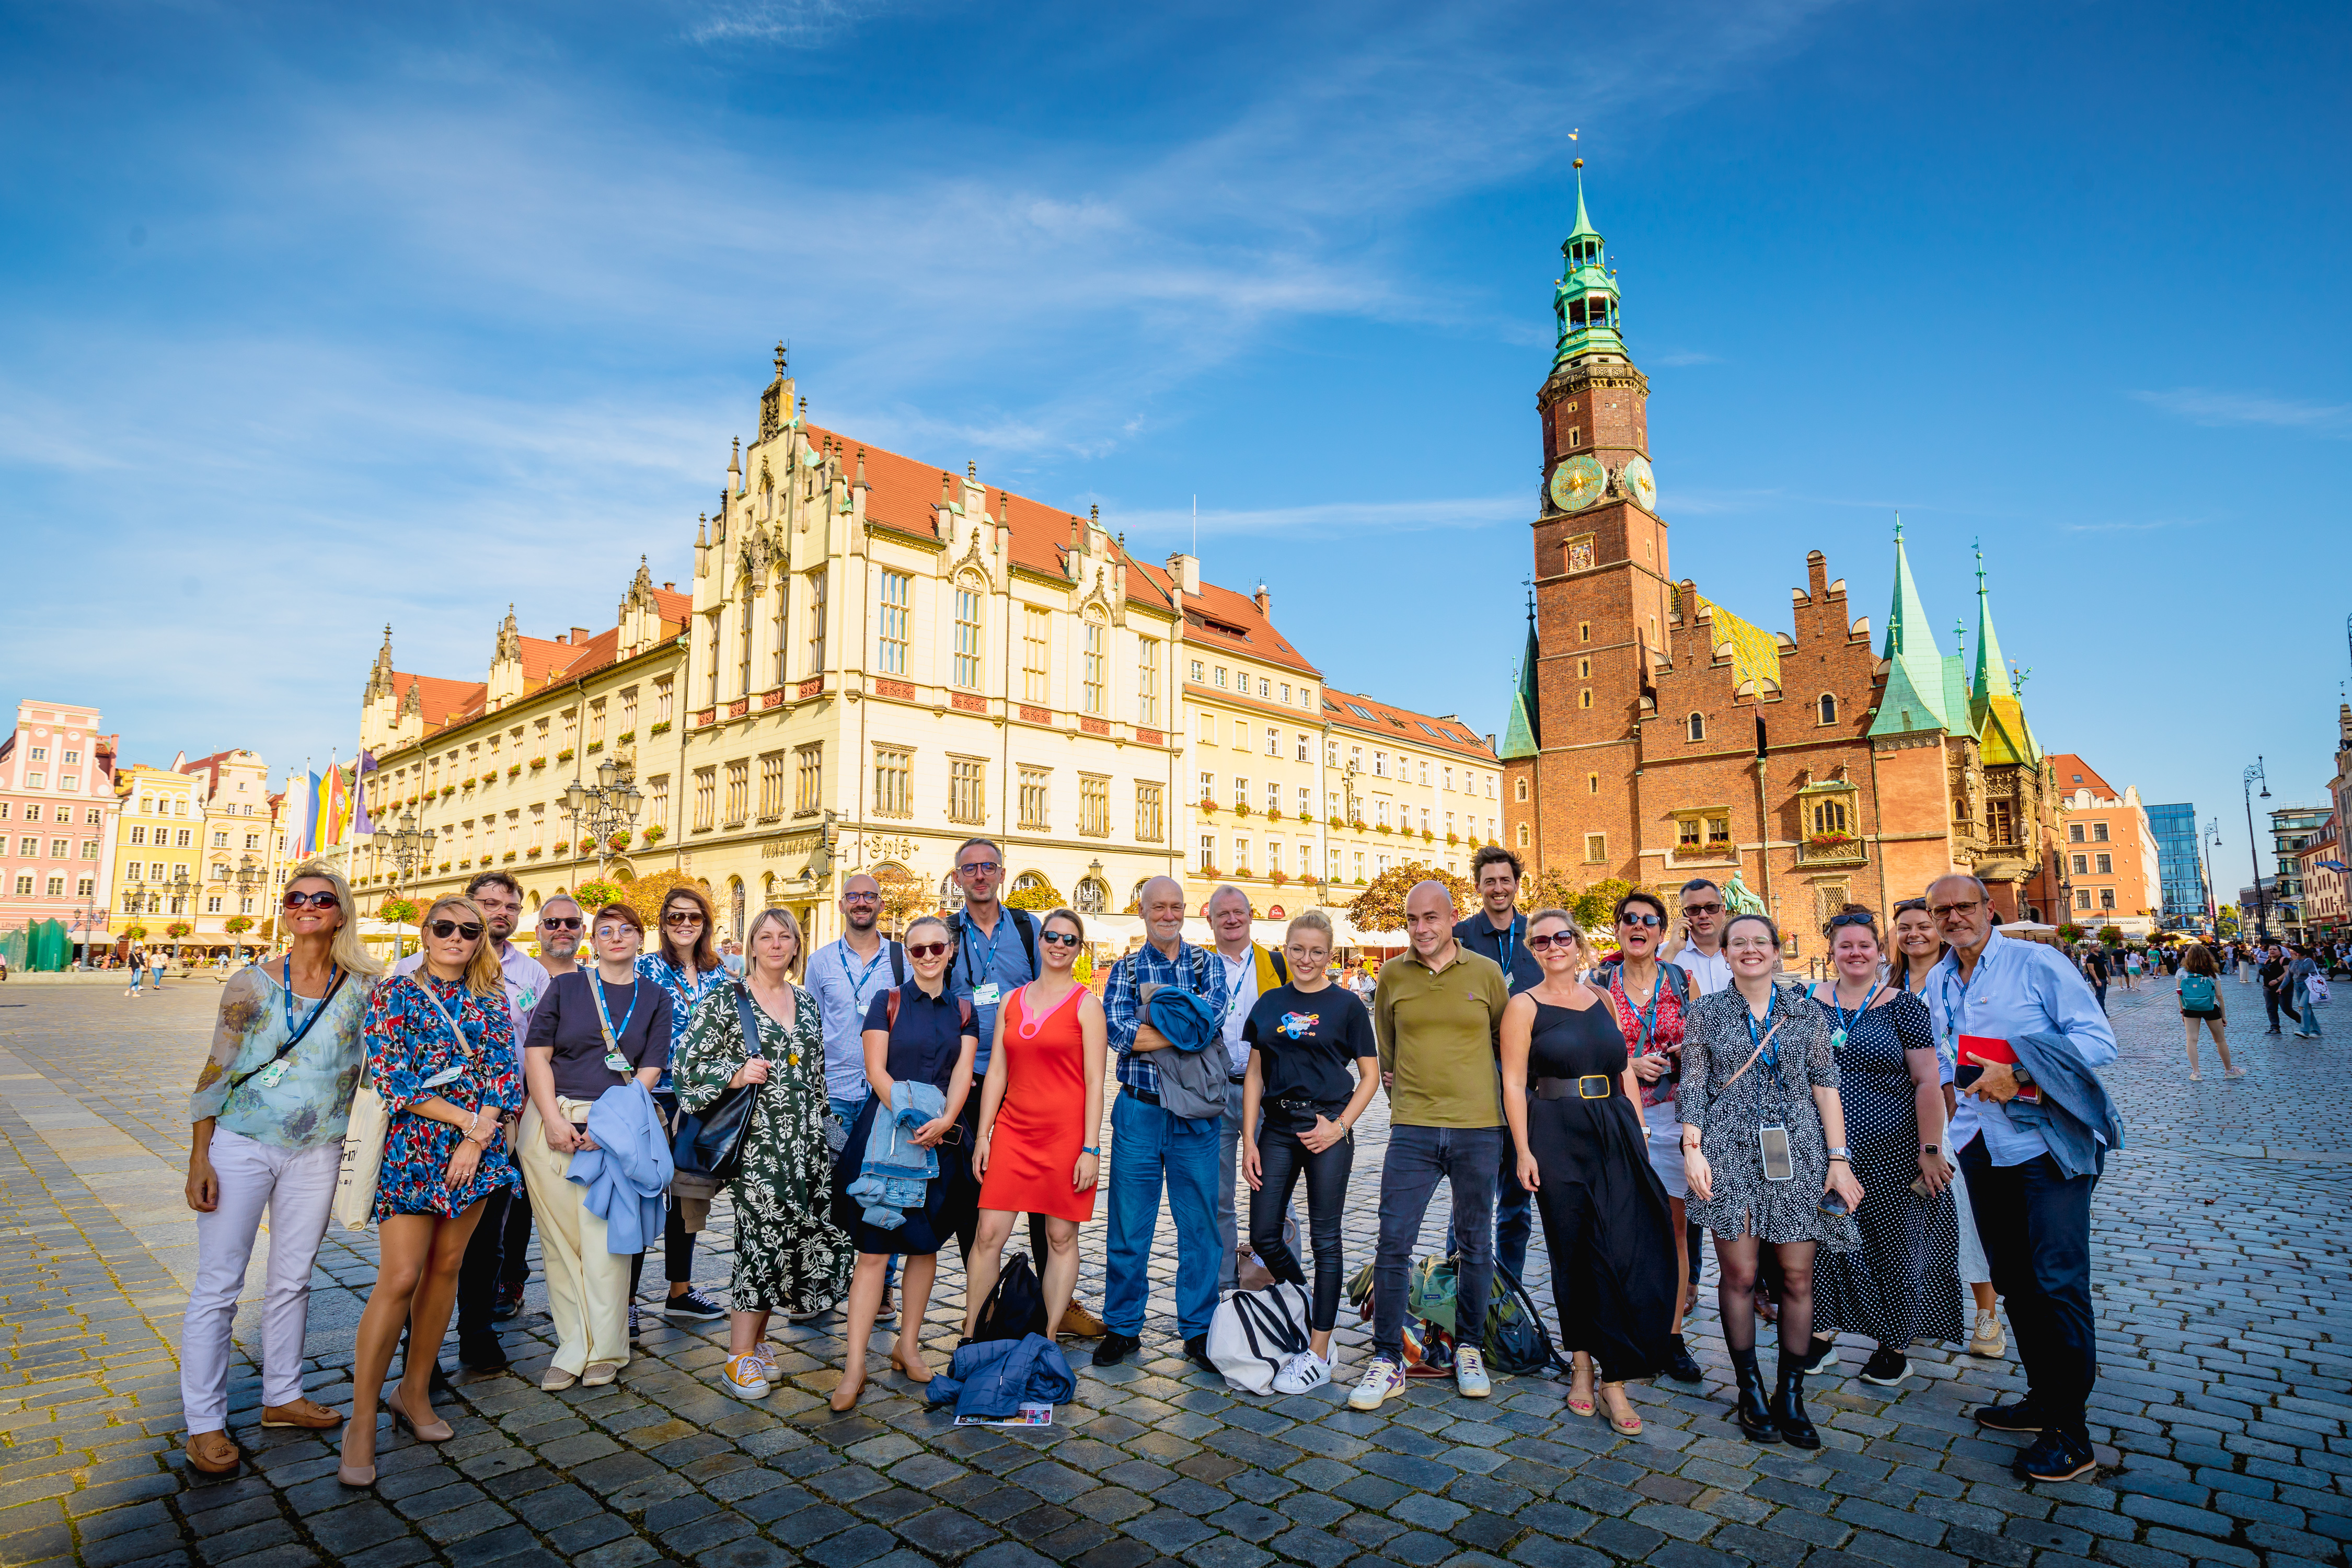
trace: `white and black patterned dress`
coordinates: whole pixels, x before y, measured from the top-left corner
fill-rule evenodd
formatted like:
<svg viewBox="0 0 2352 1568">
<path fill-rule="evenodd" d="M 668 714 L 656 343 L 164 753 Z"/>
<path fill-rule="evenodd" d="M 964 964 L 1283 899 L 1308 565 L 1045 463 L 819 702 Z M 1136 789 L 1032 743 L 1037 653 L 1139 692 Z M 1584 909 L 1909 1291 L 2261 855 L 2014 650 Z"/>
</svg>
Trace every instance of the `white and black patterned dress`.
<svg viewBox="0 0 2352 1568">
<path fill-rule="evenodd" d="M 1838 1087 L 1838 1071 L 1830 1043 L 1830 1026 L 1824 1011 L 1793 987 L 1776 990 L 1772 1051 L 1742 1072 L 1757 1044 L 1748 1028 L 1749 1005 L 1736 987 L 1694 1000 L 1686 1016 L 1678 1108 L 1683 1124 L 1701 1130 L 1701 1150 L 1710 1167 L 1712 1197 L 1687 1200 L 1686 1215 L 1711 1234 L 1730 1238 L 1753 1235 L 1774 1245 L 1815 1241 L 1830 1251 L 1846 1251 L 1861 1245 L 1853 1216 L 1825 1215 L 1820 1208 L 1827 1173 L 1827 1144 L 1811 1089 Z M 1758 1130 L 1768 1123 L 1786 1127 L 1794 1176 L 1786 1182 L 1765 1181 Z"/>
<path fill-rule="evenodd" d="M 1865 1194 L 1857 1216 L 1863 1244 L 1858 1250 L 1816 1260 L 1814 1332 L 1826 1336 L 1833 1327 L 1900 1350 L 1916 1339 L 1958 1342 L 1967 1338 L 1958 1275 L 1958 1212 L 1949 1188 L 1932 1200 L 1921 1199 L 1909 1185 L 1918 1175 L 1919 1136 L 1914 1088 L 1906 1052 L 1935 1050 L 1932 1019 L 1918 996 L 1898 991 L 1891 1001 L 1846 1016 L 1845 1038 L 1834 1049 L 1853 1169 Z"/>
</svg>

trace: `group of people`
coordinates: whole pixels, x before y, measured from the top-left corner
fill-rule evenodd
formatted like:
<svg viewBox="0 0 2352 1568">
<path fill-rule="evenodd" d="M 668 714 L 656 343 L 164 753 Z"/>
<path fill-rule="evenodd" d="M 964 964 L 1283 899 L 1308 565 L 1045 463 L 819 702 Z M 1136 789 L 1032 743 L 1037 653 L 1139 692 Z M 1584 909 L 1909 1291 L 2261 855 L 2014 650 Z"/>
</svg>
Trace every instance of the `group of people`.
<svg viewBox="0 0 2352 1568">
<path fill-rule="evenodd" d="M 1370 1410 L 1402 1390 L 1412 1254 L 1438 1181 L 1450 1184 L 1456 1324 L 1482 1325 L 1498 1267 L 1517 1281 L 1540 1212 L 1576 1411 L 1638 1433 L 1627 1380 L 1701 1375 L 1684 1338 L 1702 1229 L 1716 1239 L 1723 1325 L 1748 1436 L 1816 1447 L 1803 1379 L 1832 1363 L 1840 1330 L 1875 1341 L 1864 1378 L 1896 1384 L 1919 1338 L 2004 1354 L 1994 1292 L 2006 1297 L 2032 1394 L 1977 1413 L 1981 1425 L 2036 1434 L 2018 1473 L 2063 1479 L 2091 1466 L 2083 1411 L 2095 1371 L 2087 1287 L 2089 1186 L 2120 1133 L 2092 1071 L 2116 1050 L 2102 1009 L 2063 958 L 2000 934 L 1982 884 L 1956 875 L 1896 908 L 1893 932 L 1853 906 L 1831 921 L 1834 976 L 1811 989 L 1781 970 L 1781 931 L 1706 881 L 1619 900 L 1609 961 L 1564 910 L 1518 910 L 1519 861 L 1496 846 L 1475 857 L 1480 908 L 1462 918 L 1444 883 L 1423 882 L 1406 899 L 1407 952 L 1381 966 L 1370 1003 L 1333 974 L 1331 925 L 1316 910 L 1291 920 L 1278 952 L 1254 942 L 1247 896 L 1221 888 L 1206 907 L 1213 945 L 1185 942 L 1182 886 L 1157 878 L 1139 892 L 1145 942 L 1109 967 L 1099 998 L 1076 978 L 1084 918 L 1005 908 L 1003 852 L 975 837 L 954 858 L 961 907 L 885 937 L 873 878 L 845 879 L 842 936 L 812 952 L 786 910 L 751 920 L 737 974 L 713 947 L 710 908 L 691 886 L 667 894 L 652 945 L 635 910 L 551 900 L 539 911 L 539 960 L 512 944 L 521 893 L 497 871 L 423 912 L 420 952 L 386 976 L 357 940 L 352 889 L 321 864 L 298 868 L 282 900 L 286 952 L 232 979 L 194 1097 L 187 1199 L 201 1216 L 183 1362 L 190 1463 L 224 1473 L 242 1459 L 226 1426 L 229 1325 L 263 1212 L 271 1235 L 263 1332 L 263 1424 L 342 1430 L 343 1482 L 373 1484 L 379 1404 L 425 1442 L 454 1435 L 433 1412 L 437 1348 L 456 1310 L 461 1362 L 499 1368 L 535 1222 L 557 1345 L 541 1386 L 610 1384 L 631 1361 L 644 1252 L 663 1234 L 671 1316 L 730 1320 L 723 1388 L 759 1400 L 781 1375 L 769 1322 L 843 1310 L 848 1332 L 833 1408 L 857 1404 L 875 1330 L 898 1324 L 890 1362 L 913 1384 L 933 1377 L 919 1337 L 946 1241 L 962 1256 L 968 1336 L 989 1303 L 1017 1216 L 1027 1214 L 1049 1332 L 1097 1338 L 1097 1366 L 1139 1348 L 1162 1194 L 1176 1228 L 1175 1309 L 1184 1354 L 1207 1367 L 1210 1322 L 1248 1256 L 1307 1299 L 1310 1346 L 1282 1367 L 1283 1392 L 1328 1382 L 1356 1124 L 1379 1092 L 1390 1101 L 1372 1272 L 1372 1352 L 1349 1403 Z M 383 1159 L 371 1205 L 383 1261 L 359 1329 L 350 1418 L 303 1394 L 302 1335 L 310 1266 L 333 1203 L 347 1124 L 362 1089 L 383 1108 Z M 727 1309 L 695 1287 L 691 1264 L 710 1190 L 658 1184 L 678 1117 L 716 1119 L 749 1101 L 730 1193 L 737 1232 Z M 1116 1078 L 1101 1316 L 1076 1301 L 1079 1228 L 1096 1210 L 1107 1078 Z M 1488 1395 L 1480 1334 L 1465 1331 L 1453 1357 L 1456 1390 Z M 1776 1321 L 1781 1350 L 1769 1396 L 1755 1344 L 1759 1317 Z M 398 1385 L 383 1388 L 404 1331 L 411 1345 Z"/>
</svg>

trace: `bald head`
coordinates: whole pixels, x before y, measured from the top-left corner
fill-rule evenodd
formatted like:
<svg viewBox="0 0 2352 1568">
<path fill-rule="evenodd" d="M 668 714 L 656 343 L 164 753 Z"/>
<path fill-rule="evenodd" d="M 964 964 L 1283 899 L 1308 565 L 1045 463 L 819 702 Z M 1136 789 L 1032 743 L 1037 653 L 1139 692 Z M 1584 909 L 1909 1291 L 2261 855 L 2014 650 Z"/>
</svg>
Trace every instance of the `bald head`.
<svg viewBox="0 0 2352 1568">
<path fill-rule="evenodd" d="M 844 882 L 839 902 L 846 924 L 850 931 L 861 934 L 871 931 L 878 921 L 881 901 L 878 880 L 871 874 L 861 872 L 849 876 Z"/>
<path fill-rule="evenodd" d="M 1149 879 L 1138 895 L 1141 914 L 1147 928 L 1148 941 L 1171 957 L 1181 939 L 1185 907 L 1182 885 L 1172 879 L 1163 876 Z"/>
<path fill-rule="evenodd" d="M 1416 955 L 1425 962 L 1441 965 L 1449 960 L 1456 913 L 1452 893 L 1445 884 L 1433 879 L 1418 882 L 1408 891 L 1405 901 L 1405 922 L 1409 941 Z"/>
</svg>

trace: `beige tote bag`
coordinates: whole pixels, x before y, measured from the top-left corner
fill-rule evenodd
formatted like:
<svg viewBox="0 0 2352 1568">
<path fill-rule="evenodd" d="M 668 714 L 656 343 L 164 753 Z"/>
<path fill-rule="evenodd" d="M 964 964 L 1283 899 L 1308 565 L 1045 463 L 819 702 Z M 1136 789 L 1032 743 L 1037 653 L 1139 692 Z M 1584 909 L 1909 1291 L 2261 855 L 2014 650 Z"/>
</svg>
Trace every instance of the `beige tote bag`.
<svg viewBox="0 0 2352 1568">
<path fill-rule="evenodd" d="M 365 1229 L 371 1220 L 389 1123 L 389 1113 L 379 1092 L 363 1081 L 355 1091 L 343 1144 L 332 1214 L 347 1229 Z"/>
</svg>

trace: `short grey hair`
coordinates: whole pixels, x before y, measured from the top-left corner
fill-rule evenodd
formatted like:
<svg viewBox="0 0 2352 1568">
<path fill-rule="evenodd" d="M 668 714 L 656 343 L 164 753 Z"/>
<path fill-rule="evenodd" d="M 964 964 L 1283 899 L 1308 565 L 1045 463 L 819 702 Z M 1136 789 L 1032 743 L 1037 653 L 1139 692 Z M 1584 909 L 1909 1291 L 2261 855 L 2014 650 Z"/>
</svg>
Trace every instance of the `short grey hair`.
<svg viewBox="0 0 2352 1568">
<path fill-rule="evenodd" d="M 1934 887 L 1946 880 L 1962 880 L 1971 883 L 1979 892 L 1979 898 L 1989 904 L 1990 900 L 1990 889 L 1981 879 L 1969 872 L 1953 870 L 1932 879 L 1926 889 L 1930 896 Z"/>
<path fill-rule="evenodd" d="M 1213 889 L 1204 903 L 1204 911 L 1213 909 L 1218 900 L 1230 895 L 1241 900 L 1246 910 L 1255 913 L 1246 892 L 1231 883 L 1223 883 Z"/>
</svg>

